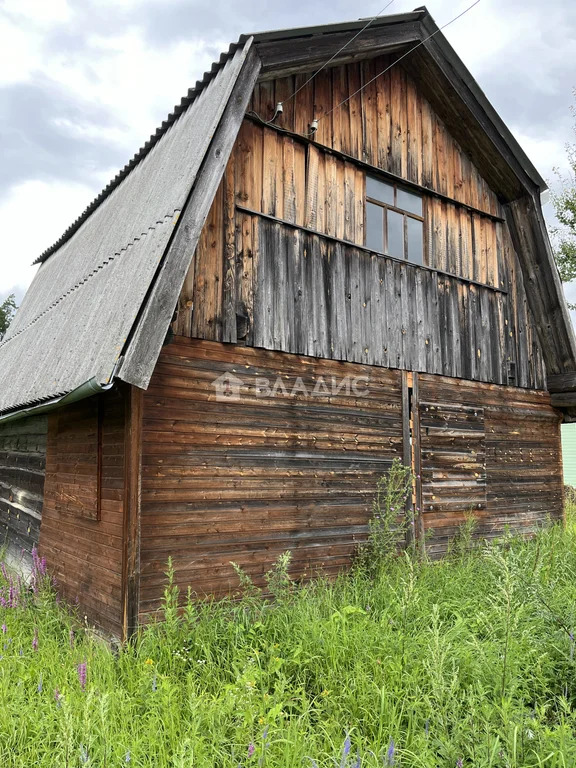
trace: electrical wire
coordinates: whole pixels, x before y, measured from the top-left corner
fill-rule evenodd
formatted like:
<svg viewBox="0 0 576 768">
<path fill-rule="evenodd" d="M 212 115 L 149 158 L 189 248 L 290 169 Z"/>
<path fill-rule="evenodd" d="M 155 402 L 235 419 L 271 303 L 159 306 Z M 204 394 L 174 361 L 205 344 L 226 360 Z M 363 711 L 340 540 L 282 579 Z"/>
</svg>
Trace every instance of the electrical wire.
<svg viewBox="0 0 576 768">
<path fill-rule="evenodd" d="M 396 0 L 390 0 L 374 17 L 370 18 L 366 24 L 335 53 L 301 85 L 289 96 L 282 101 L 277 103 L 274 114 L 270 120 L 266 121 L 254 111 L 251 111 L 247 114 L 252 114 L 264 124 L 269 125 L 273 124 L 279 114 L 283 113 L 283 105 L 291 100 L 317 76 L 322 71 L 334 60 L 356 39 L 377 19 L 381 16 L 384 12 Z"/>
<path fill-rule="evenodd" d="M 298 88 L 288 97 L 282 101 L 283 104 L 289 101 L 293 98 L 304 88 L 322 71 L 335 59 L 377 19 L 381 16 L 384 12 L 395 0 L 390 0 L 374 17 L 370 18 L 368 22 L 334 54 Z"/>
<path fill-rule="evenodd" d="M 332 108 L 331 110 L 320 117 L 312 121 L 312 125 L 317 124 L 323 119 L 331 114 L 337 109 L 345 104 L 345 103 L 358 94 L 365 88 L 380 77 L 392 69 L 395 65 L 444 29 L 459 19 L 467 13 L 481 1 L 476 0 L 472 4 L 448 22 L 406 52 L 385 69 L 378 74 L 341 102 Z M 316 129 L 310 132 L 312 133 L 306 135 L 312 135 L 316 132 Z"/>
</svg>

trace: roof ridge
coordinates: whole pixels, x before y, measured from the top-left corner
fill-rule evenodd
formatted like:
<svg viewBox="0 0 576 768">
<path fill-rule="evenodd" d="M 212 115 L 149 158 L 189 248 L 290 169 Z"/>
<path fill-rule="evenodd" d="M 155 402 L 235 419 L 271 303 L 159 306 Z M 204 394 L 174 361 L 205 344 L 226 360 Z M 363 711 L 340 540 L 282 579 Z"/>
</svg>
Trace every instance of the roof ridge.
<svg viewBox="0 0 576 768">
<path fill-rule="evenodd" d="M 180 208 L 175 208 L 172 213 L 165 214 L 163 220 L 149 226 L 147 231 L 135 236 L 124 246 L 105 258 L 98 264 L 84 277 L 76 281 L 73 287 L 69 289 L 46 307 L 38 314 L 25 326 L 7 338 L 0 340 L 0 349 L 8 343 L 19 336 L 31 327 L 40 319 L 45 316 L 48 312 L 55 308 L 65 299 L 86 283 L 93 276 L 102 269 L 107 266 L 119 256 L 120 256 L 142 238 L 147 236 L 150 232 L 156 230 L 157 226 L 166 224 L 173 219 L 176 214 L 180 212 Z"/>
<path fill-rule="evenodd" d="M 204 73 L 202 80 L 197 81 L 194 87 L 189 89 L 186 96 L 182 97 L 180 103 L 174 106 L 173 110 L 131 159 L 104 188 L 54 243 L 40 254 L 32 264 L 43 263 L 73 235 L 93 212 L 131 172 L 148 154 L 169 129 L 186 111 L 226 63 L 241 46 L 239 42 L 230 44 L 228 51 L 221 54 L 218 62 L 213 62 L 210 71 Z"/>
</svg>

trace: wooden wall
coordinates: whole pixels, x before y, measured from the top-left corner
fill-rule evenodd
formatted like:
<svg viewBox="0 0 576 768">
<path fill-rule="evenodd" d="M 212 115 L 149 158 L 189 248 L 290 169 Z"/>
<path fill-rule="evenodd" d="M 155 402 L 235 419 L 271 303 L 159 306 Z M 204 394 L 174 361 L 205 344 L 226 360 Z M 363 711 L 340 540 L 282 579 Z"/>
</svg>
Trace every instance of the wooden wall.
<svg viewBox="0 0 576 768">
<path fill-rule="evenodd" d="M 442 554 L 468 513 L 472 512 L 477 521 L 476 535 L 485 539 L 501 536 L 507 528 L 529 534 L 549 521 L 563 519 L 563 490 L 560 430 L 561 415 L 551 407 L 549 393 L 528 391 L 507 387 L 481 386 L 465 381 L 457 381 L 443 377 L 418 375 L 418 390 L 421 454 L 422 503 L 424 530 L 430 538 L 428 549 L 433 554 Z"/>
<path fill-rule="evenodd" d="M 88 399 L 49 414 L 46 465 L 45 499 L 40 537 L 40 554 L 46 557 L 50 573 L 57 579 L 59 591 L 72 603 L 78 602 L 80 613 L 86 613 L 92 622 L 117 635 L 121 634 L 124 485 L 124 396 L 122 390 L 113 390 L 106 394 Z"/>
<path fill-rule="evenodd" d="M 225 594 L 238 583 L 229 561 L 235 561 L 259 580 L 278 555 L 289 548 L 293 553 L 292 574 L 333 573 L 347 564 L 356 542 L 365 536 L 368 509 L 377 478 L 389 468 L 393 458 L 402 456 L 401 388 L 399 372 L 200 341 L 177 338 L 163 350 L 144 402 L 141 525 L 141 615 L 157 608 L 163 591 L 168 556 L 173 558 L 178 584 L 200 593 Z M 346 376 L 365 376 L 369 393 L 361 399 L 345 387 L 336 395 L 309 393 L 323 376 L 331 388 L 331 376 L 341 383 Z M 239 399 L 218 400 L 214 379 L 227 372 L 237 376 L 241 386 Z M 288 393 L 269 398 L 257 397 L 259 379 L 275 380 L 279 375 Z M 307 386 L 308 394 L 296 397 L 289 394 L 294 384 Z"/>
<path fill-rule="evenodd" d="M 245 119 L 183 288 L 174 329 L 177 335 L 257 346 L 282 351 L 537 389 L 545 387 L 543 359 L 528 306 L 521 271 L 500 203 L 399 64 L 341 108 L 329 110 L 388 64 L 386 59 L 379 59 L 326 70 L 287 102 L 274 127 L 263 125 L 250 116 Z M 366 162 L 430 189 L 424 192 L 425 265 L 421 268 L 364 249 L 365 176 L 368 169 Z M 297 76 L 258 84 L 251 104 L 254 113 L 269 120 L 277 100 L 285 98 L 307 78 Z M 313 143 L 306 137 L 310 115 L 324 115 Z"/>
<path fill-rule="evenodd" d="M 17 558 L 23 553 L 25 558 L 31 554 L 32 548 L 38 544 L 43 498 L 46 452 L 46 434 L 47 426 L 46 417 L 41 416 L 20 420 L 0 426 L 0 549 L 6 544 Z"/>
<path fill-rule="evenodd" d="M 403 458 L 403 429 L 412 420 L 412 440 L 419 470 L 418 498 L 422 511 L 420 532 L 432 557 L 444 552 L 468 514 L 476 516 L 478 537 L 491 538 L 502 535 L 506 528 L 528 535 L 549 519 L 562 518 L 562 488 L 559 417 L 545 393 L 429 375 L 415 375 L 408 379 L 410 408 L 406 408 L 399 371 L 177 337 L 163 351 L 148 391 L 144 395 L 142 473 L 140 618 L 159 608 L 168 558 L 173 558 L 178 586 L 203 594 L 224 595 L 238 586 L 230 561 L 237 562 L 258 581 L 281 551 L 293 551 L 293 576 L 311 575 L 317 571 L 332 574 L 348 564 L 357 543 L 364 539 L 376 481 L 395 457 Z M 345 377 L 366 377 L 368 392 L 310 394 L 321 377 L 328 382 L 333 375 L 341 382 Z M 268 390 L 279 375 L 274 396 L 259 397 L 263 388 Z M 299 395 L 290 394 L 299 377 Z"/>
</svg>

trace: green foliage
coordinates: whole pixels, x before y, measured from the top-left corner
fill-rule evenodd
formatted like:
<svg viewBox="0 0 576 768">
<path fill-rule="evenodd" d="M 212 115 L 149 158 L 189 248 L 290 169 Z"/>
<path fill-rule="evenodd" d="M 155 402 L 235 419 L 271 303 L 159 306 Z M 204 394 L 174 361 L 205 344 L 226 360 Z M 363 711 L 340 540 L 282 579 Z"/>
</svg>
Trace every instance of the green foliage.
<svg viewBox="0 0 576 768">
<path fill-rule="evenodd" d="M 114 653 L 58 605 L 46 578 L 38 582 L 35 593 L 19 587 L 19 599 L 10 607 L 3 605 L 10 591 L 6 576 L 0 576 L 0 765 L 5 768 L 69 766 L 185 768 L 252 768 L 352 767 L 449 768 L 565 768 L 576 764 L 576 673 L 573 631 L 576 624 L 576 530 L 571 512 L 566 528 L 554 525 L 539 532 L 531 542 L 508 536 L 504 541 L 469 549 L 467 529 L 448 559 L 434 563 L 398 553 L 369 578 L 359 568 L 331 582 L 320 579 L 302 586 L 287 585 L 288 555 L 276 562 L 267 584 L 282 597 L 274 601 L 252 596 L 238 600 L 196 601 L 178 595 L 171 566 L 166 593 L 165 618 L 149 624 L 132 643 Z M 86 684 L 83 690 L 79 666 L 86 662 Z"/>
<path fill-rule="evenodd" d="M 372 506 L 372 513 L 369 523 L 369 533 L 367 542 L 359 549 L 358 565 L 368 575 L 374 575 L 389 559 L 397 554 L 406 541 L 407 527 L 413 524 L 413 519 L 406 514 L 406 502 L 412 492 L 413 476 L 411 469 L 403 465 L 399 459 L 394 459 L 390 471 L 379 478 Z"/>
<path fill-rule="evenodd" d="M 576 280 L 576 145 L 566 145 L 569 170 L 567 175 L 562 174 L 559 170 L 555 169 L 556 176 L 558 180 L 558 189 L 551 192 L 551 198 L 559 225 L 552 230 L 554 253 L 562 282 L 571 282 Z"/>
<path fill-rule="evenodd" d="M 17 308 L 14 295 L 12 294 L 5 299 L 0 305 L 0 339 L 4 336 L 12 320 Z"/>
</svg>

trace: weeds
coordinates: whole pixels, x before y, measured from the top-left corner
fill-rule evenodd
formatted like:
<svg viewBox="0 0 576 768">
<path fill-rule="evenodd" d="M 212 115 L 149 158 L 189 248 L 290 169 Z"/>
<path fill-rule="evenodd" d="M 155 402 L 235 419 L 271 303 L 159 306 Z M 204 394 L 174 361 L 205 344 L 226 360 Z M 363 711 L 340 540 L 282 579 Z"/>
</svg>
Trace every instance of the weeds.
<svg viewBox="0 0 576 768">
<path fill-rule="evenodd" d="M 476 548 L 454 546 L 450 559 L 432 563 L 406 555 L 392 556 L 385 547 L 385 565 L 368 574 L 360 568 L 331 582 L 320 580 L 297 586 L 288 578 L 289 556 L 285 554 L 268 575 L 266 596 L 256 590 L 243 599 L 203 602 L 177 592 L 171 567 L 165 598 L 165 621 L 157 621 L 142 630 L 134 642 L 113 654 L 58 605 L 47 577 L 39 575 L 35 592 L 5 570 L 0 575 L 0 764 L 4 768 L 97 766 L 101 768 L 140 767 L 297 768 L 380 768 L 393 765 L 402 768 L 565 768 L 576 763 L 576 678 L 574 628 L 576 621 L 576 530 L 571 523 L 541 530 L 532 542 L 508 537 L 504 542 Z"/>
</svg>

